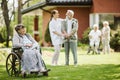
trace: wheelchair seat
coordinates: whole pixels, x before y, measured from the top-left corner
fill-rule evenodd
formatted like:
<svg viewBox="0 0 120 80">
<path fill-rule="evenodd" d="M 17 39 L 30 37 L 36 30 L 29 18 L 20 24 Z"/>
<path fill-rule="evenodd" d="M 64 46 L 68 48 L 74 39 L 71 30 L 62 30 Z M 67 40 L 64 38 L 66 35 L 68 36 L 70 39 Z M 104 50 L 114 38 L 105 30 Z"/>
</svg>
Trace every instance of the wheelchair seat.
<svg viewBox="0 0 120 80">
<path fill-rule="evenodd" d="M 16 47 L 18 48 L 13 47 L 12 50 L 12 52 L 17 53 L 23 53 L 23 49 L 20 47 Z"/>
</svg>

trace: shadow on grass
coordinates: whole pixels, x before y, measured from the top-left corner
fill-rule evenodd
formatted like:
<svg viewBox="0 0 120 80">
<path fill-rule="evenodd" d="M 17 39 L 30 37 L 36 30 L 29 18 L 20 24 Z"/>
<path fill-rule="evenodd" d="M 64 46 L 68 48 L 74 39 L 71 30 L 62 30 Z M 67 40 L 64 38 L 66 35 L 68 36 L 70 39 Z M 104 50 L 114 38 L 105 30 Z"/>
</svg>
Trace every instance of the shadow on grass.
<svg viewBox="0 0 120 80">
<path fill-rule="evenodd" d="M 25 79 L 20 76 L 18 77 L 9 77 L 7 74 L 6 69 L 5 71 L 5 66 L 1 65 L 0 66 L 0 80 L 119 80 L 120 78 L 120 65 L 106 64 L 103 64 L 99 65 L 78 65 L 77 67 L 71 66 L 73 65 L 67 66 L 51 66 L 47 65 L 52 71 L 49 72 L 49 76 L 47 77 L 39 76 L 39 77 L 34 74 L 30 75 L 28 75 Z"/>
</svg>

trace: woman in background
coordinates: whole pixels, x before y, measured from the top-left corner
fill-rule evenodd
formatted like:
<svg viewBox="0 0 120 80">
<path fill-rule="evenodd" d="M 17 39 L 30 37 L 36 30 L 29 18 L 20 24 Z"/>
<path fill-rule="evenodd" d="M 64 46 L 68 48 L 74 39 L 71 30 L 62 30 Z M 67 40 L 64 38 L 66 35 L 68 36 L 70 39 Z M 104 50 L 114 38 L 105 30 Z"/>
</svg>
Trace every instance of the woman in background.
<svg viewBox="0 0 120 80">
<path fill-rule="evenodd" d="M 109 45 L 110 41 L 110 29 L 108 21 L 104 21 L 103 23 L 102 34 L 102 39 L 103 51 L 104 55 L 105 53 L 109 54 L 110 52 L 110 43 Z"/>
</svg>

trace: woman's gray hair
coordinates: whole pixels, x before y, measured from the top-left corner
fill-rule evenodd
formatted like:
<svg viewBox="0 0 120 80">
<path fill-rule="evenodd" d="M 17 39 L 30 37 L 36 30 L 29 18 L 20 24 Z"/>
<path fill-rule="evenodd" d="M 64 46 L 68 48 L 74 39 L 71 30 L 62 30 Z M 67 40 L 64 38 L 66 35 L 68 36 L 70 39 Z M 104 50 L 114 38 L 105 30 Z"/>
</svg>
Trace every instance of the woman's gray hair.
<svg viewBox="0 0 120 80">
<path fill-rule="evenodd" d="M 15 27 L 16 32 L 19 32 L 17 31 L 21 29 L 24 28 L 26 27 L 22 24 L 17 24 Z"/>
<path fill-rule="evenodd" d="M 103 24 L 105 24 L 109 25 L 109 22 L 108 21 L 104 21 Z"/>
<path fill-rule="evenodd" d="M 94 29 L 95 27 L 99 28 L 98 24 L 94 24 L 93 27 Z"/>
</svg>

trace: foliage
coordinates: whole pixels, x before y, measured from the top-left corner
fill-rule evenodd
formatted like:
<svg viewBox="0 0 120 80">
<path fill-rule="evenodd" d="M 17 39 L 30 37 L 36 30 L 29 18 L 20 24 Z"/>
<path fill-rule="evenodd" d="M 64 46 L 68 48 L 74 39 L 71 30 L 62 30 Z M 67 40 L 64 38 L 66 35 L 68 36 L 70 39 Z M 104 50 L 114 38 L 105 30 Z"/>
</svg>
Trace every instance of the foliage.
<svg viewBox="0 0 120 80">
<path fill-rule="evenodd" d="M 4 43 L 0 43 L 0 48 L 5 48 L 6 46 L 6 42 L 2 42 Z M 9 47 L 12 47 L 12 41 L 9 41 Z"/>
<path fill-rule="evenodd" d="M 0 42 L 2 42 L 6 41 L 7 35 L 6 31 L 6 27 L 1 27 L 0 30 Z"/>
<path fill-rule="evenodd" d="M 21 18 L 23 18 L 22 21 L 26 28 L 27 28 L 27 32 L 31 34 L 33 37 L 34 32 L 33 34 L 34 26 L 34 16 L 28 16 L 26 15 Z M 4 45 L 4 48 L 6 43 L 3 44 L 4 41 L 5 43 L 7 35 L 6 32 L 6 27 L 0 27 L 0 33 L 1 31 L 0 36 L 0 43 Z M 13 19 L 11 23 L 10 27 L 11 25 L 10 30 L 10 36 L 12 39 L 14 32 L 14 28 L 17 23 L 17 22 L 16 18 L 17 19 L 16 16 L 14 21 Z M 42 16 L 39 16 L 39 30 L 40 38 L 42 38 Z M 9 47 L 13 46 L 11 45 L 13 44 L 9 43 Z M 10 38 L 10 40 L 11 40 L 11 39 Z M 1 47 L 1 46 L 0 45 L 0 47 Z"/>
<path fill-rule="evenodd" d="M 109 24 L 109 25 L 112 30 L 116 30 L 117 28 L 118 27 L 113 24 L 115 23 L 113 23 Z"/>
<path fill-rule="evenodd" d="M 45 35 L 45 40 L 46 42 L 51 43 L 51 40 L 49 28 L 49 22 L 48 24 Z"/>
<path fill-rule="evenodd" d="M 11 49 L 12 45 L 12 41 L 9 41 L 9 46 Z M 6 45 L 6 42 L 2 43 L 5 45 Z"/>
<path fill-rule="evenodd" d="M 86 49 L 87 46 L 88 48 L 88 44 L 84 44 L 80 42 L 82 41 L 79 41 L 78 39 L 77 46 L 84 50 Z"/>
<path fill-rule="evenodd" d="M 18 17 L 16 17 L 18 13 L 16 14 L 17 11 L 14 11 L 14 10 L 17 10 L 17 8 L 14 7 L 13 5 L 17 3 L 9 3 L 9 1 L 6 1 L 6 0 L 1 0 L 1 8 L 3 10 L 2 12 L 4 13 L 2 14 L 3 15 L 5 20 L 4 20 L 6 25 L 6 29 L 7 30 L 5 35 L 7 35 L 7 37 L 5 36 L 7 42 L 7 44 L 5 45 L 10 46 L 8 45 L 9 44 L 8 41 L 9 41 L 9 35 L 11 37 L 13 36 L 13 26 L 17 24 L 17 22 L 19 19 L 17 19 Z M 37 3 L 39 1 L 39 2 L 44 0 L 26 0 L 27 2 L 26 3 L 28 3 L 28 1 L 31 1 L 29 4 L 32 4 L 33 5 L 33 3 Z M 1 40 L 0 42 L 4 42 L 5 41 L 0 33 L 0 40 Z M 25 21 L 23 20 L 23 22 L 28 22 L 28 20 Z M 12 27 L 10 27 L 10 24 L 11 24 Z M 33 31 L 30 31 L 30 32 L 33 32 Z M 27 6 L 28 4 L 26 4 Z M 12 23 L 10 23 L 12 21 Z M 16 2 L 15 0 L 14 1 Z M 9 9 L 9 12 L 8 9 Z M 10 14 L 7 14 L 10 13 Z M 32 19 L 32 18 L 29 18 Z M 13 16 L 13 15 L 15 15 Z M 25 0 L 24 1 L 25 1 Z M 24 3 L 24 2 L 23 2 Z M 28 7 L 28 6 L 27 7 Z M 32 20 L 33 21 L 33 20 Z M 31 21 L 30 21 L 31 22 Z M 33 26 L 32 27 L 33 27 Z"/>
<path fill-rule="evenodd" d="M 89 39 L 88 35 L 91 29 L 90 28 L 89 26 L 84 32 L 83 35 L 82 39 L 80 40 L 79 41 L 84 44 L 89 44 Z"/>
<path fill-rule="evenodd" d="M 25 25 L 26 29 L 29 34 L 29 31 L 31 35 L 33 35 L 34 25 L 34 16 L 24 16 L 22 17 L 22 21 L 23 23 L 21 24 Z"/>
<path fill-rule="evenodd" d="M 0 43 L 2 43 L 6 41 L 7 37 L 6 27 L 0 27 L 0 33 L 1 31 L 0 36 Z M 13 27 L 10 27 L 10 28 L 9 41 L 10 41 L 13 34 Z"/>
<path fill-rule="evenodd" d="M 27 32 L 31 34 L 33 37 L 34 31 L 34 18 L 35 16 L 30 15 L 32 16 L 30 16 L 26 15 L 22 17 L 22 21 L 26 28 L 27 28 Z M 39 18 L 39 24 L 38 22 L 39 27 L 38 25 L 39 29 L 39 33 L 41 35 L 39 35 L 41 40 L 42 36 L 42 16 L 37 17 Z"/>
<path fill-rule="evenodd" d="M 115 51 L 119 51 L 120 53 L 120 31 L 116 32 L 118 33 L 115 33 L 113 37 L 111 37 L 111 42 L 110 40 L 111 49 L 112 47 Z"/>
<path fill-rule="evenodd" d="M 4 44 L 0 43 L 0 48 L 4 48 L 5 47 Z"/>
<path fill-rule="evenodd" d="M 37 3 L 45 1 L 46 0 L 26 0 L 26 2 L 29 2 L 22 7 L 25 8 L 30 6 L 33 6 L 33 4 L 37 4 Z M 25 4 L 25 0 L 23 0 L 24 2 Z"/>
</svg>

